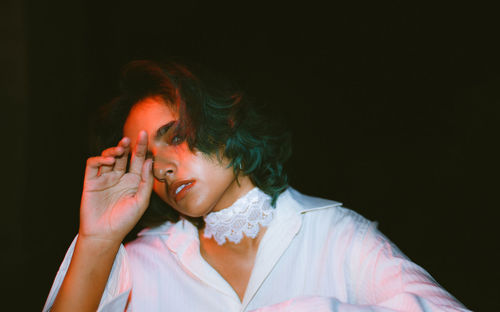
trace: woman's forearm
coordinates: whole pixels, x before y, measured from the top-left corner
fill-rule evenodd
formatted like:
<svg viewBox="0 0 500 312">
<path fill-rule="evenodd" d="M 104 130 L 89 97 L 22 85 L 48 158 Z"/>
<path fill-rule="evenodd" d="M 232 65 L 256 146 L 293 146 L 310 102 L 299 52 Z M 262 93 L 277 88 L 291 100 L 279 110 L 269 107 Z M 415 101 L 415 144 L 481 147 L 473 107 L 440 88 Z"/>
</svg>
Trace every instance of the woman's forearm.
<svg viewBox="0 0 500 312">
<path fill-rule="evenodd" d="M 51 311 L 96 311 L 102 296 L 115 258 L 120 246 L 120 242 L 115 242 L 99 239 L 78 237 L 72 259 L 66 275 L 53 305 Z"/>
</svg>

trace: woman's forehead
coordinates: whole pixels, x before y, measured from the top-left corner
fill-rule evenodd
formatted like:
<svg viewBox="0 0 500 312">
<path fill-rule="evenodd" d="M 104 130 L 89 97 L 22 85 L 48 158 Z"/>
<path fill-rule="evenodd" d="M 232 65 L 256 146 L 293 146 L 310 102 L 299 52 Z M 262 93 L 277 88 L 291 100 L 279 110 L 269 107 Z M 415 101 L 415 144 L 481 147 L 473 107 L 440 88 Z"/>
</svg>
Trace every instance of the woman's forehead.
<svg viewBox="0 0 500 312">
<path fill-rule="evenodd" d="M 177 120 L 178 116 L 177 112 L 172 109 L 172 105 L 167 104 L 161 97 L 150 97 L 140 101 L 133 106 L 124 125 L 124 135 L 133 138 L 136 136 L 139 131 L 144 130 L 148 131 L 148 136 L 150 137 L 155 134 L 158 129 L 164 125 L 174 120 Z"/>
</svg>

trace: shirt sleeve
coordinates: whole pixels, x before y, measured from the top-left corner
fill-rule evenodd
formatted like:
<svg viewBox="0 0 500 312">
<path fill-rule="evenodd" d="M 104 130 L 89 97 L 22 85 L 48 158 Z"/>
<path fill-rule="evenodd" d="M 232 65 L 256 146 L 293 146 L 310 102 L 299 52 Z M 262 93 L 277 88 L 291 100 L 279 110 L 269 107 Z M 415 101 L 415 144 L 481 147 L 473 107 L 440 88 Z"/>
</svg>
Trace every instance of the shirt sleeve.
<svg viewBox="0 0 500 312">
<path fill-rule="evenodd" d="M 343 301 L 333 297 L 317 296 L 298 297 L 276 304 L 260 308 L 252 312 L 363 312 L 416 311 L 420 312 L 437 311 L 469 311 L 450 294 L 446 291 L 422 268 L 411 261 L 391 242 L 381 233 L 377 229 L 377 224 L 370 222 L 360 216 L 359 219 L 354 218 L 353 222 L 345 226 L 342 235 L 348 242 L 349 250 L 346 254 L 343 267 L 346 273 L 346 279 L 347 299 Z"/>
<path fill-rule="evenodd" d="M 132 287 L 130 272 L 126 251 L 123 245 L 121 245 L 115 259 L 106 285 L 99 306 L 98 311 L 103 312 L 124 312 L 127 308 Z M 62 283 L 65 277 L 70 264 L 78 236 L 77 235 L 70 246 L 59 269 L 54 281 L 42 312 L 50 311 Z"/>
<path fill-rule="evenodd" d="M 365 306 L 372 306 L 397 311 L 469 311 L 433 279 L 430 274 L 407 258 L 398 248 L 377 229 L 377 222 L 365 222 L 354 235 L 350 252 L 346 258 L 346 264 L 351 291 L 350 296 L 351 302 Z"/>
</svg>

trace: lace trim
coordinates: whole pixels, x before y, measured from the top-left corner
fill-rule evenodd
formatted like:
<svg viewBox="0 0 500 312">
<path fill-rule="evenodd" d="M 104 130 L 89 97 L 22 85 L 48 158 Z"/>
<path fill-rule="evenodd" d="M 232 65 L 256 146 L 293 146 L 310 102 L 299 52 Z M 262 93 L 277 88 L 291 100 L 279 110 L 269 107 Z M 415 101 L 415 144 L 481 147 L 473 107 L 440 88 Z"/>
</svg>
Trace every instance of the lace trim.
<svg viewBox="0 0 500 312">
<path fill-rule="evenodd" d="M 204 237 L 209 238 L 213 237 L 219 245 L 223 245 L 228 240 L 234 243 L 239 243 L 243 237 L 243 233 L 248 237 L 255 238 L 260 230 L 260 226 L 268 226 L 273 217 L 274 211 L 270 204 L 272 198 L 256 187 L 237 200 L 229 207 L 216 212 L 209 213 L 204 219 L 206 224 L 203 234 Z"/>
</svg>

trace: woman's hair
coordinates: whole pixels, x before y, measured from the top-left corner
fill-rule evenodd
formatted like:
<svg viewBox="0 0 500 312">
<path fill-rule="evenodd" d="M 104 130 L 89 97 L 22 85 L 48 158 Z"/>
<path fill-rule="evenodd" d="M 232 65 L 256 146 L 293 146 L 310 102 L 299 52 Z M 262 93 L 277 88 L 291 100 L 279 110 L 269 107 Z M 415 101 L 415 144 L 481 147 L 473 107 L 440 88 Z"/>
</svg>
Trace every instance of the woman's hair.
<svg viewBox="0 0 500 312">
<path fill-rule="evenodd" d="M 216 155 L 220 161 L 224 157 L 230 160 L 230 164 L 236 175 L 240 173 L 248 175 L 253 183 L 272 198 L 273 207 L 279 195 L 288 185 L 284 164 L 291 154 L 290 134 L 277 123 L 269 120 L 259 111 L 241 91 L 228 81 L 214 75 L 196 76 L 184 66 L 176 63 L 158 63 L 151 61 L 134 61 L 125 66 L 123 71 L 120 95 L 101 108 L 92 126 L 94 140 L 93 145 L 99 152 L 108 147 L 116 145 L 123 135 L 123 126 L 132 107 L 138 102 L 149 97 L 160 97 L 179 114 L 176 132 L 181 139 L 186 141 L 191 150 L 197 150 L 208 155 Z M 139 223 L 139 227 L 154 227 L 166 221 L 175 222 L 179 220 L 179 213 L 164 202 L 153 192 L 149 206 Z M 199 228 L 203 228 L 204 224 L 203 219 L 185 217 Z"/>
</svg>

